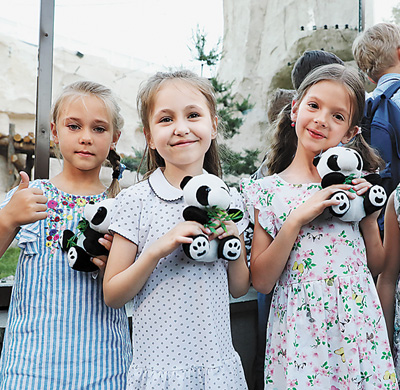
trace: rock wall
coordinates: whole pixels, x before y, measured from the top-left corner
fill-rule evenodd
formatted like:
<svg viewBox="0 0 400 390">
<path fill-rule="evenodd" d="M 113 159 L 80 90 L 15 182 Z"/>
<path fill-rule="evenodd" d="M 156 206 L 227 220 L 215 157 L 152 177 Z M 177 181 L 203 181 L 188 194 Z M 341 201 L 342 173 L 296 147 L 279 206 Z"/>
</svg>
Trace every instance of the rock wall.
<svg viewBox="0 0 400 390">
<path fill-rule="evenodd" d="M 250 149 L 258 149 L 264 152 L 266 147 L 265 132 L 267 126 L 266 113 L 268 97 L 275 88 L 291 88 L 290 72 L 296 59 L 306 50 L 321 49 L 333 52 L 345 61 L 353 60 L 351 50 L 352 42 L 358 33 L 359 17 L 359 2 L 343 0 L 331 1 L 305 0 L 301 1 L 289 0 L 224 0 L 224 29 L 223 54 L 218 73 L 221 80 L 235 80 L 236 91 L 239 97 L 246 97 L 250 95 L 250 101 L 255 103 L 255 108 L 248 114 L 239 134 L 232 139 L 231 146 L 238 151 L 245 145 Z M 366 26 L 372 25 L 373 10 L 372 1 L 366 0 Z"/>
</svg>

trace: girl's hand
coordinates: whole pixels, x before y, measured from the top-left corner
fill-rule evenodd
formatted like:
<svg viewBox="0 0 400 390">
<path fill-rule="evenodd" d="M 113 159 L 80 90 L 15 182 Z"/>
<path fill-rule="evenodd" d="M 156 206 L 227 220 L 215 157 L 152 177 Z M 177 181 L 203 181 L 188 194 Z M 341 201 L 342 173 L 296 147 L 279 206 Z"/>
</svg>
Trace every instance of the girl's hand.
<svg viewBox="0 0 400 390">
<path fill-rule="evenodd" d="M 3 209 L 4 217 L 11 228 L 18 228 L 19 226 L 38 221 L 47 218 L 47 197 L 43 195 L 43 191 L 37 188 L 29 188 L 29 178 L 26 172 L 20 171 L 21 181 L 18 187 L 7 204 Z"/>
<path fill-rule="evenodd" d="M 225 224 L 226 232 L 222 226 L 221 221 L 217 220 L 213 220 L 214 224 L 215 224 L 214 228 L 217 232 L 209 234 L 209 239 L 210 241 L 216 238 L 221 239 L 222 239 L 228 236 L 234 236 L 239 237 L 239 232 L 235 222 L 234 222 L 230 220 L 222 222 Z"/>
<path fill-rule="evenodd" d="M 324 209 L 333 205 L 338 205 L 340 202 L 331 198 L 334 193 L 340 191 L 345 191 L 348 196 L 352 199 L 357 195 L 349 191 L 351 187 L 350 185 L 342 184 L 337 185 L 332 185 L 323 189 L 319 191 L 314 194 L 302 204 L 292 211 L 289 215 L 287 219 L 288 220 L 294 221 L 296 225 L 300 228 L 313 220 L 318 216 L 323 213 Z"/>
<path fill-rule="evenodd" d="M 200 234 L 204 234 L 208 235 L 210 232 L 210 230 L 206 228 L 198 222 L 190 221 L 186 221 L 178 224 L 166 234 L 160 238 L 154 243 L 157 248 L 157 257 L 160 259 L 166 256 L 172 252 L 180 245 L 185 243 L 189 244 L 193 242 L 193 240 L 191 236 L 195 236 Z"/>
<path fill-rule="evenodd" d="M 91 260 L 95 265 L 99 267 L 99 273 L 101 277 L 103 277 L 108 257 L 108 256 L 104 255 L 103 256 L 93 257 L 92 256 Z M 100 244 L 104 246 L 108 251 L 111 249 L 111 245 L 113 240 L 113 236 L 109 234 L 105 234 L 103 238 L 101 238 L 98 240 Z"/>
<path fill-rule="evenodd" d="M 363 195 L 372 185 L 372 184 L 368 182 L 365 178 L 358 178 L 352 180 L 353 187 L 352 188 L 359 196 Z"/>
</svg>

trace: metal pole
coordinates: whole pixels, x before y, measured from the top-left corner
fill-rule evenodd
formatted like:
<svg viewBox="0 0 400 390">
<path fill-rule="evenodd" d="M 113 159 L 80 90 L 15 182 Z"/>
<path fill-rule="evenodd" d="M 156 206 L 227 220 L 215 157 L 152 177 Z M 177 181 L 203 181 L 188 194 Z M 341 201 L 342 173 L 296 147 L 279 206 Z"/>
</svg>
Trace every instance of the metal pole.
<svg viewBox="0 0 400 390">
<path fill-rule="evenodd" d="M 39 38 L 38 61 L 37 90 L 36 104 L 35 153 L 34 174 L 35 178 L 45 179 L 49 177 L 50 139 L 50 131 L 49 114 L 51 106 L 52 86 L 53 54 L 54 18 L 55 0 L 41 0 L 40 17 L 40 33 Z"/>
<path fill-rule="evenodd" d="M 358 31 L 360 32 L 364 31 L 365 27 L 365 0 L 359 0 L 359 22 Z"/>
</svg>

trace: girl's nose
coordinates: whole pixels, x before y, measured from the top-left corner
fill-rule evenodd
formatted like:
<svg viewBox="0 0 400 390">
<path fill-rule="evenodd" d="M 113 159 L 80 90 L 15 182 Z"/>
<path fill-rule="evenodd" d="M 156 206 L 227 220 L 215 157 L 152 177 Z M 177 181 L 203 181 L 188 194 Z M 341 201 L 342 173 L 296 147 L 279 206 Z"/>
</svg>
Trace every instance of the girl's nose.
<svg viewBox="0 0 400 390">
<path fill-rule="evenodd" d="M 325 118 L 321 115 L 317 118 L 314 118 L 314 123 L 315 123 L 323 127 L 326 127 L 327 125 Z"/>
<path fill-rule="evenodd" d="M 80 142 L 81 143 L 86 145 L 88 144 L 92 144 L 92 141 L 91 132 L 87 130 L 85 130 L 81 133 Z"/>
<path fill-rule="evenodd" d="M 179 124 L 178 122 L 174 131 L 174 135 L 178 136 L 182 136 L 188 134 L 190 131 L 187 125 L 186 125 L 181 122 Z"/>
</svg>

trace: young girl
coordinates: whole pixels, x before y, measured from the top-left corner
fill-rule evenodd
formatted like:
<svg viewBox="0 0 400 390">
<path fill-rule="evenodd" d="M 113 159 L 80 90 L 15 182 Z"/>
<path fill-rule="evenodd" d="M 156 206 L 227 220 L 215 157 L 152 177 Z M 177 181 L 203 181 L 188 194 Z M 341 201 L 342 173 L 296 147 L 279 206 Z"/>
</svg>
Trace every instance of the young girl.
<svg viewBox="0 0 400 390">
<path fill-rule="evenodd" d="M 400 186 L 399 184 L 389 198 L 386 208 L 384 225 L 385 229 L 384 239 L 385 259 L 385 268 L 378 278 L 377 284 L 377 288 L 385 317 L 390 341 L 392 345 L 396 374 L 398 378 L 400 374 L 400 287 L 398 278 L 400 271 L 400 230 L 399 226 L 400 222 Z"/>
<path fill-rule="evenodd" d="M 220 175 L 220 166 L 216 146 L 217 127 L 216 104 L 212 88 L 208 81 L 188 71 L 179 71 L 172 73 L 158 73 L 149 79 L 139 92 L 138 105 L 148 146 L 148 173 L 145 180 L 131 187 L 118 197 L 117 212 L 110 228 L 115 234 L 104 278 L 104 295 L 106 303 L 113 307 L 121 307 L 134 297 L 133 328 L 134 357 L 128 376 L 128 389 L 247 389 L 240 359 L 232 345 L 229 315 L 229 292 L 236 297 L 246 294 L 249 287 L 249 273 L 243 250 L 240 258 L 228 264 L 220 258 L 211 263 L 197 262 L 186 257 L 181 244 L 193 242 L 191 237 L 202 233 L 210 234 L 210 240 L 217 236 L 222 238 L 229 234 L 240 235 L 248 221 L 241 221 L 237 228 L 234 222 L 226 222 L 227 233 L 219 226 L 215 235 L 198 222 L 184 221 L 182 215 L 184 205 L 180 183 L 186 175 L 194 176 L 203 173 L 203 169 L 214 174 Z M 239 194 L 232 191 L 232 206 L 243 210 Z"/>
<path fill-rule="evenodd" d="M 397 388 L 396 379 L 392 375 L 394 368 L 381 308 L 369 267 L 374 275 L 379 273 L 382 266 L 383 249 L 376 220 L 378 212 L 365 218 L 359 223 L 345 223 L 332 216 L 326 208 L 336 203 L 329 198 L 335 191 L 344 190 L 352 197 L 351 187 L 361 196 L 370 185 L 363 179 L 353 180 L 352 185 L 337 185 L 321 189 L 319 176 L 313 162 L 314 157 L 321 152 L 340 143 L 347 144 L 354 137 L 353 145 L 362 153 L 366 171 L 377 169 L 377 159 L 358 133 L 358 125 L 363 114 L 364 90 L 356 71 L 341 65 L 327 65 L 315 69 L 302 83 L 292 107 L 291 120 L 282 114 L 277 130 L 275 142 L 269 158 L 269 169 L 271 176 L 241 184 L 248 203 L 255 211 L 255 227 L 252 246 L 251 267 L 253 284 L 258 291 L 268 293 L 276 283 L 267 330 L 265 379 L 265 389 L 304 389 L 310 387 L 321 389 L 356 389 Z"/>
<path fill-rule="evenodd" d="M 101 165 L 112 152 L 119 137 L 123 122 L 119 107 L 110 90 L 99 84 L 88 82 L 78 82 L 66 87 L 53 107 L 51 128 L 54 141 L 58 146 L 63 157 L 63 171 L 51 180 L 36 180 L 28 185 L 28 176 L 21 172 L 22 184 L 14 191 L 9 193 L 0 212 L 1 255 L 17 233 L 21 250 L 9 311 L 8 321 L 0 365 L 0 389 L 111 389 L 119 390 L 125 388 L 127 371 L 131 360 L 131 349 L 128 323 L 124 309 L 117 310 L 106 307 L 102 295 L 102 279 L 95 274 L 76 271 L 69 267 L 65 252 L 60 249 L 59 234 L 66 229 L 77 231 L 77 225 L 82 216 L 84 205 L 88 202 L 97 202 L 107 197 L 107 192 L 99 178 Z M 106 248 L 110 248 L 111 236 L 99 240 Z M 92 259 L 100 269 L 104 269 L 105 259 Z M 114 180 L 108 192 L 113 193 L 117 184 Z M 116 164 L 113 177 L 118 176 L 118 168 Z"/>
</svg>

